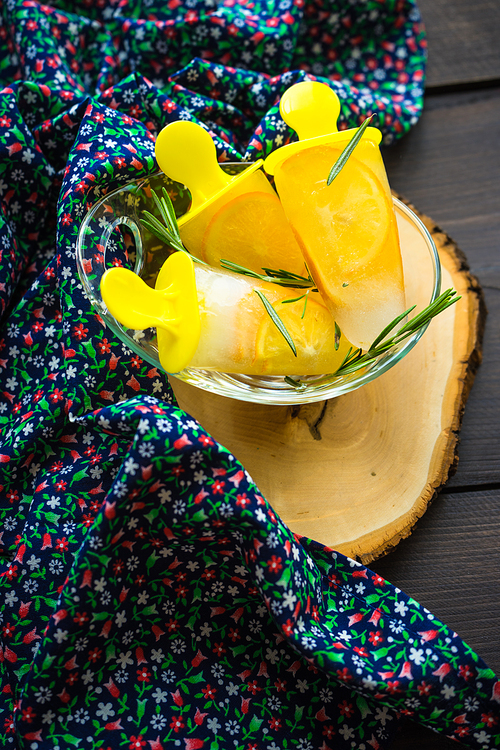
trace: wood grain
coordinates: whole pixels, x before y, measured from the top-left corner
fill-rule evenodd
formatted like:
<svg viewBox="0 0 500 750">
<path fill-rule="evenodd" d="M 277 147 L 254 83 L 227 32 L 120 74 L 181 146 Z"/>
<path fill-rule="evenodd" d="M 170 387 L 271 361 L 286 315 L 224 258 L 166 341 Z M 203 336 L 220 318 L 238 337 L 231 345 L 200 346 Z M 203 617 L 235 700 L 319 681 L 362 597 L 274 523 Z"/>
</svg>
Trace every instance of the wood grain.
<svg viewBox="0 0 500 750">
<path fill-rule="evenodd" d="M 427 87 L 431 90 L 438 87 L 478 83 L 500 78 L 500 46 L 498 42 L 500 34 L 500 5 L 497 0 L 431 0 L 417 0 L 427 32 L 429 54 L 427 76 Z"/>
<path fill-rule="evenodd" d="M 259 489 L 294 532 L 309 537 L 367 563 L 391 549 L 409 534 L 455 463 L 457 440 L 463 409 L 479 360 L 484 314 L 481 288 L 468 272 L 464 260 L 452 241 L 435 227 L 431 219 L 422 216 L 436 243 L 442 261 L 443 289 L 454 287 L 462 299 L 434 320 L 418 345 L 392 369 L 359 390 L 328 401 L 303 406 L 285 407 L 249 404 L 200 390 L 172 378 L 172 383 L 179 405 L 196 419 L 240 460 L 253 477 Z M 426 244 L 418 230 L 399 213 L 398 218 L 404 264 L 407 304 L 423 309 L 430 297 L 432 269 Z"/>
<path fill-rule="evenodd" d="M 489 315 L 485 332 L 483 361 L 464 416 L 457 474 L 450 480 L 449 487 L 492 485 L 500 481 L 500 398 L 500 252 L 500 158 L 498 146 L 500 106 L 500 89 L 487 91 L 442 95 L 431 100 L 430 106 L 425 109 L 421 120 L 410 134 L 384 154 L 391 185 L 405 196 L 410 196 L 420 210 L 430 215 L 444 231 L 451 235 L 465 255 L 473 273 L 478 277 L 484 289 Z"/>
</svg>

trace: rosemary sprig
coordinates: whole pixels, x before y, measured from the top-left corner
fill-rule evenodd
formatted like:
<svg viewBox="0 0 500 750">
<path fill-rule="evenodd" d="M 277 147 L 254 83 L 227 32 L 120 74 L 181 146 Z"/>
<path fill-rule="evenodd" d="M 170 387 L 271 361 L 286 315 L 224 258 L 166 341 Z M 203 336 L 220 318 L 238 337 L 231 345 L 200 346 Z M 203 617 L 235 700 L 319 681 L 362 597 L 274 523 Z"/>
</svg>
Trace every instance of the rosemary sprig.
<svg viewBox="0 0 500 750">
<path fill-rule="evenodd" d="M 333 181 L 338 175 L 346 164 L 354 149 L 361 139 L 366 129 L 374 116 L 374 113 L 367 118 L 355 132 L 335 163 L 332 167 L 327 180 L 327 186 L 330 186 Z"/>
<path fill-rule="evenodd" d="M 162 198 L 160 199 L 155 191 L 151 190 L 152 196 L 161 216 L 163 223 L 156 217 L 148 211 L 144 210 L 142 215 L 141 222 L 147 229 L 157 237 L 175 250 L 187 253 L 196 262 L 203 265 L 209 265 L 190 253 L 184 245 L 180 236 L 177 220 L 172 202 L 164 186 L 162 189 Z"/>
<path fill-rule="evenodd" d="M 254 289 L 254 291 L 261 300 L 266 310 L 274 324 L 286 341 L 293 353 L 295 357 L 297 357 L 297 353 L 295 345 L 289 333 L 278 314 L 276 312 L 270 302 L 260 290 Z"/>
<path fill-rule="evenodd" d="M 339 375 L 345 375 L 350 374 L 371 364 L 382 354 L 386 353 L 402 341 L 418 331 L 421 327 L 426 325 L 436 316 L 455 303 L 460 299 L 452 288 L 444 292 L 434 301 L 412 319 L 408 321 L 390 338 L 385 340 L 387 336 L 416 306 L 410 308 L 392 321 L 375 339 L 366 353 L 359 349 L 349 350 L 343 362 L 334 374 Z"/>
<path fill-rule="evenodd" d="M 263 281 L 274 283 L 285 287 L 306 288 L 312 291 L 317 291 L 316 286 L 311 276 L 306 277 L 281 269 L 261 268 L 265 273 L 261 274 L 239 264 L 224 259 L 220 259 L 221 268 L 243 275 Z"/>
</svg>

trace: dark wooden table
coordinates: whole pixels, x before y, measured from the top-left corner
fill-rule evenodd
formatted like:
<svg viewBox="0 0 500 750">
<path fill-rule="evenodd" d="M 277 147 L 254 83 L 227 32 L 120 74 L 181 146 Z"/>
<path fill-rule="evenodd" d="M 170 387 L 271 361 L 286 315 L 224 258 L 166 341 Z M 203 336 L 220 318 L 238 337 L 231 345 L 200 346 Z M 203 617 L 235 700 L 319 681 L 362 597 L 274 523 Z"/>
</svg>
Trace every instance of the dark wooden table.
<svg viewBox="0 0 500 750">
<path fill-rule="evenodd" d="M 416 599 L 451 627 L 500 675 L 500 4 L 499 0 L 420 0 L 419 4 L 428 35 L 429 52 L 425 106 L 421 119 L 409 135 L 383 153 L 392 187 L 433 219 L 451 236 L 466 255 L 472 272 L 483 286 L 488 310 L 482 362 L 466 407 L 462 425 L 458 469 L 417 525 L 411 537 L 386 557 L 370 566 Z M 458 747 L 456 743 L 408 721 L 399 734 L 392 750 L 444 750 Z"/>
</svg>

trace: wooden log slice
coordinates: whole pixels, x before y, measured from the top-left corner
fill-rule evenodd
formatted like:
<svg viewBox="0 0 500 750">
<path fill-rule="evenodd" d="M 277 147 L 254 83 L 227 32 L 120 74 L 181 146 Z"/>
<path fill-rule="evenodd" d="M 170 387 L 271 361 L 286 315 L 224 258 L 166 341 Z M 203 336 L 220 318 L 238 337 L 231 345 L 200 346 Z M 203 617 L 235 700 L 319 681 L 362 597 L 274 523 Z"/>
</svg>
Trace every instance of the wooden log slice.
<svg viewBox="0 0 500 750">
<path fill-rule="evenodd" d="M 427 217 L 419 215 L 432 235 L 441 259 L 443 274 L 442 290 L 453 286 L 462 299 L 431 322 L 430 327 L 415 348 L 391 370 L 357 391 L 320 403 L 292 406 L 268 406 L 237 401 L 206 392 L 173 378 L 172 385 L 180 406 L 192 415 L 241 461 L 261 491 L 291 530 L 327 545 L 366 564 L 383 555 L 411 533 L 414 526 L 456 466 L 458 438 L 464 406 L 481 358 L 481 344 L 486 312 L 480 283 L 470 273 L 464 256 L 452 240 Z"/>
</svg>

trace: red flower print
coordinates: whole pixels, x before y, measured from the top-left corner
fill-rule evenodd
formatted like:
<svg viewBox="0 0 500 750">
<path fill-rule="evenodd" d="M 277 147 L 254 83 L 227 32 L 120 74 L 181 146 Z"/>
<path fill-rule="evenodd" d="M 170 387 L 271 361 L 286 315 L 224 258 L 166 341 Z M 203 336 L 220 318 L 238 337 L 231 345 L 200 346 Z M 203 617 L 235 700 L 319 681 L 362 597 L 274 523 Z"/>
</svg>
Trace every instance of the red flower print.
<svg viewBox="0 0 500 750">
<path fill-rule="evenodd" d="M 93 115 L 92 120 L 98 123 L 100 123 L 104 122 L 105 117 L 104 114 L 100 113 L 101 112 L 97 112 Z"/>
<path fill-rule="evenodd" d="M 179 598 L 185 598 L 187 595 L 189 590 L 187 586 L 183 585 L 179 585 L 175 590 L 178 597 Z"/>
<path fill-rule="evenodd" d="M 180 474 L 184 473 L 184 469 L 182 466 L 178 465 L 176 465 L 176 466 L 172 468 L 171 472 L 174 476 L 178 477 Z"/>
<path fill-rule="evenodd" d="M 122 157 L 118 157 L 114 159 L 113 162 L 119 169 L 125 166 L 126 164 L 126 162 L 124 158 Z"/>
<path fill-rule="evenodd" d="M 61 220 L 63 225 L 66 226 L 67 226 L 73 222 L 71 215 L 67 213 L 64 213 Z"/>
<path fill-rule="evenodd" d="M 397 681 L 388 681 L 387 684 L 387 688 L 386 688 L 388 693 L 393 694 L 400 692 L 401 692 L 399 686 L 399 681 L 395 680 Z"/>
<path fill-rule="evenodd" d="M 102 650 L 96 647 L 90 651 L 88 655 L 88 658 L 90 662 L 94 662 L 98 660 L 102 654 Z"/>
<path fill-rule="evenodd" d="M 6 570 L 5 575 L 9 581 L 18 576 L 17 575 L 18 565 L 12 565 Z"/>
<path fill-rule="evenodd" d="M 61 538 L 56 540 L 55 549 L 59 551 L 66 551 L 68 548 L 69 543 L 65 536 Z"/>
<path fill-rule="evenodd" d="M 430 694 L 432 690 L 432 685 L 429 683 L 424 682 L 426 681 L 422 681 L 417 687 L 419 694 L 425 696 L 430 695 Z"/>
<path fill-rule="evenodd" d="M 236 504 L 240 507 L 244 508 L 248 505 L 251 504 L 251 500 L 249 499 L 245 493 L 237 495 L 237 497 Z"/>
<path fill-rule="evenodd" d="M 66 679 L 66 683 L 70 685 L 71 686 L 75 684 L 78 680 L 79 676 L 77 672 L 75 672 L 70 674 L 68 678 Z"/>
<path fill-rule="evenodd" d="M 253 680 L 247 684 L 247 688 L 249 692 L 251 692 L 253 696 L 254 695 L 262 689 L 257 684 L 257 680 Z"/>
<path fill-rule="evenodd" d="M 49 395 L 49 399 L 52 403 L 56 403 L 64 398 L 64 394 L 63 393 L 60 389 L 56 388 L 55 388 L 53 392 Z"/>
<path fill-rule="evenodd" d="M 212 490 L 213 494 L 220 494 L 222 495 L 224 491 L 224 481 L 220 480 L 216 480 L 212 486 Z"/>
<path fill-rule="evenodd" d="M 4 116 L 0 118 L 0 126 L 9 128 L 11 125 L 12 119 L 5 116 Z"/>
<path fill-rule="evenodd" d="M 13 734 L 14 732 L 14 720 L 12 714 L 11 716 L 6 718 L 4 722 L 4 729 L 7 735 L 8 734 Z"/>
<path fill-rule="evenodd" d="M 206 687 L 201 689 L 201 691 L 203 694 L 205 698 L 205 700 L 213 700 L 215 696 L 217 691 L 216 688 L 211 687 L 208 683 Z"/>
<path fill-rule="evenodd" d="M 6 624 L 7 625 L 3 626 L 2 631 L 5 637 L 8 638 L 12 637 L 12 634 L 13 636 L 15 630 L 15 626 L 11 625 L 10 623 L 6 623 Z"/>
<path fill-rule="evenodd" d="M 111 351 L 111 347 L 107 339 L 108 338 L 103 338 L 103 340 L 97 343 L 97 345 L 100 350 L 101 354 L 107 353 Z"/>
<path fill-rule="evenodd" d="M 276 680 L 274 684 L 277 689 L 278 692 L 287 690 L 286 689 L 286 680 L 285 680 L 280 679 Z"/>
<path fill-rule="evenodd" d="M 290 619 L 289 618 L 283 626 L 282 625 L 283 632 L 284 632 L 286 636 L 290 636 L 293 634 L 294 630 L 294 622 Z"/>
<path fill-rule="evenodd" d="M 143 667 L 139 670 L 137 670 L 138 681 L 141 682 L 148 682 L 150 681 L 151 673 L 146 667 Z"/>
<path fill-rule="evenodd" d="M 173 716 L 170 725 L 170 726 L 177 734 L 185 725 L 182 716 Z"/>
<path fill-rule="evenodd" d="M 57 461 L 50 467 L 50 471 L 55 473 L 59 471 L 63 468 L 63 464 L 64 465 L 62 461 Z"/>
<path fill-rule="evenodd" d="M 209 446 L 214 445 L 214 440 L 213 442 L 212 438 L 207 435 L 200 435 L 198 439 L 201 444 L 206 447 Z"/>
<path fill-rule="evenodd" d="M 281 728 L 281 722 L 280 718 L 272 717 L 268 722 L 271 729 L 273 730 L 277 730 Z"/>
<path fill-rule="evenodd" d="M 82 625 L 89 620 L 89 618 L 86 612 L 81 613 L 77 612 L 73 619 L 73 621 L 79 625 Z"/>
<path fill-rule="evenodd" d="M 267 562 L 268 569 L 272 573 L 278 573 L 283 569 L 282 562 L 282 557 L 276 557 L 274 554 Z"/>
<path fill-rule="evenodd" d="M 455 729 L 454 732 L 458 737 L 464 737 L 469 734 L 470 734 L 470 728 L 469 728 L 465 726 L 460 726 Z"/>
<path fill-rule="evenodd" d="M 224 653 L 226 653 L 226 649 L 224 648 L 223 643 L 216 643 L 213 649 L 212 650 L 216 655 L 220 656 Z"/>
<path fill-rule="evenodd" d="M 378 575 L 372 577 L 372 579 L 373 583 L 377 586 L 382 586 L 386 585 L 386 581 L 385 580 L 382 576 Z"/>
<path fill-rule="evenodd" d="M 34 718 L 35 718 L 36 714 L 30 706 L 29 705 L 26 709 L 22 710 L 22 719 L 28 723 L 31 723 Z"/>
<path fill-rule="evenodd" d="M 18 491 L 16 490 L 9 490 L 6 494 L 7 498 L 11 504 L 12 504 L 19 499 Z"/>
<path fill-rule="evenodd" d="M 333 725 L 328 725 L 323 728 L 323 735 L 327 737 L 327 739 L 330 739 L 334 736 L 335 732 Z"/>
<path fill-rule="evenodd" d="M 459 672 L 459 675 L 467 681 L 471 680 L 474 676 L 474 672 L 473 668 L 469 665 L 460 665 L 458 672 Z"/>
<path fill-rule="evenodd" d="M 347 702 L 347 700 L 345 700 L 341 702 L 343 703 L 338 704 L 338 707 L 342 715 L 348 717 L 346 718 L 350 718 L 354 713 L 353 705 L 352 704 Z"/>
<path fill-rule="evenodd" d="M 491 712 L 487 713 L 483 713 L 481 717 L 481 721 L 486 724 L 489 728 L 491 728 L 498 723 L 498 721 L 494 714 Z"/>
<path fill-rule="evenodd" d="M 179 626 L 179 625 L 178 621 L 172 618 L 170 618 L 169 622 L 165 623 L 165 626 L 169 632 L 174 632 L 178 630 Z"/>
<path fill-rule="evenodd" d="M 368 638 L 371 643 L 376 646 L 380 645 L 384 640 L 383 636 L 381 631 L 373 631 L 369 634 Z"/>
<path fill-rule="evenodd" d="M 345 666 L 342 670 L 336 670 L 337 677 L 342 681 L 347 682 L 351 680 L 352 680 L 352 676 L 349 671 Z"/>
<path fill-rule="evenodd" d="M 88 332 L 88 329 L 84 327 L 82 323 L 81 323 L 76 326 L 73 326 L 73 331 L 74 335 L 78 340 L 82 340 L 84 337 L 85 339 Z"/>
<path fill-rule="evenodd" d="M 168 99 L 168 100 L 164 101 L 162 105 L 163 110 L 169 112 L 169 113 L 177 109 L 177 105 L 172 101 Z"/>
<path fill-rule="evenodd" d="M 216 574 L 214 570 L 212 569 L 206 569 L 202 575 L 201 577 L 206 580 L 209 581 L 209 580 L 213 580 L 216 578 Z"/>
<path fill-rule="evenodd" d="M 54 488 L 55 486 L 56 491 L 61 491 L 61 492 L 65 490 L 67 486 L 67 482 L 63 480 L 59 480 L 59 481 L 55 483 Z"/>
<path fill-rule="evenodd" d="M 130 739 L 129 750 L 140 750 L 146 745 L 146 741 L 140 736 L 136 737 L 137 736 L 131 736 Z"/>
</svg>

